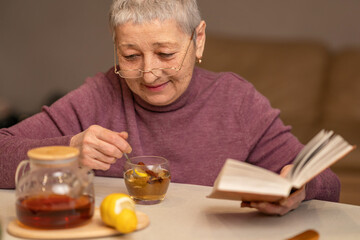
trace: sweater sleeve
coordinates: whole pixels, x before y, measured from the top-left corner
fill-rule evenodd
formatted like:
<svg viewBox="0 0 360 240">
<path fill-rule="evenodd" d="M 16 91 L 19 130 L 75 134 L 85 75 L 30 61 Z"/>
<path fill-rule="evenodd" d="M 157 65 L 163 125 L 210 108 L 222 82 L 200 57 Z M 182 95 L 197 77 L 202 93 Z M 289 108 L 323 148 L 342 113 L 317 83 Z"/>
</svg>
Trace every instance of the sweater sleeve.
<svg viewBox="0 0 360 240">
<path fill-rule="evenodd" d="M 251 122 L 246 130 L 249 137 L 250 151 L 247 161 L 252 164 L 257 165 L 275 172 L 279 173 L 283 166 L 292 163 L 296 156 L 303 147 L 296 137 L 292 135 L 290 127 L 283 124 L 279 117 L 279 110 L 273 109 L 267 99 L 260 94 L 253 87 L 248 93 L 242 105 L 242 121 Z M 340 183 L 338 177 L 329 169 L 327 169 L 306 184 L 306 200 L 315 199 L 333 201 L 338 201 L 340 193 Z"/>
<path fill-rule="evenodd" d="M 97 122 L 96 116 L 99 116 L 99 109 L 107 95 L 102 94 L 105 89 L 99 89 L 99 82 L 104 81 L 103 73 L 87 80 L 81 87 L 69 93 L 49 107 L 44 106 L 41 112 L 7 129 L 0 129 L 0 188 L 15 188 L 14 179 L 16 168 L 21 160 L 27 159 L 27 151 L 36 147 L 54 145 L 69 145 L 72 136 L 84 130 L 89 126 Z"/>
<path fill-rule="evenodd" d="M 69 145 L 71 136 L 62 136 L 60 129 L 57 128 L 56 123 L 52 121 L 49 115 L 45 111 L 29 118 L 14 126 L 7 129 L 0 129 L 0 188 L 15 188 L 14 178 L 17 165 L 19 164 L 21 160 L 27 159 L 27 151 L 36 147 L 54 145 Z"/>
</svg>

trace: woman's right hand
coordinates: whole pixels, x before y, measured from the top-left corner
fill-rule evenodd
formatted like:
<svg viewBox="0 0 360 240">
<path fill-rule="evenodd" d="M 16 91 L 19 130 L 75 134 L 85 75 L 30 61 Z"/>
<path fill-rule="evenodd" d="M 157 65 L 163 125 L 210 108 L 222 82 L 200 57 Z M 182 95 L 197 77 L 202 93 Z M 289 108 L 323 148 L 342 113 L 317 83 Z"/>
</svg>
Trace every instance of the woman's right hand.
<svg viewBox="0 0 360 240">
<path fill-rule="evenodd" d="M 87 166 L 93 169 L 108 170 L 112 164 L 116 162 L 116 159 L 123 157 L 123 153 L 129 153 L 133 150 L 127 141 L 128 136 L 128 132 L 120 132 L 120 133 L 112 131 L 97 125 L 92 125 L 86 130 L 72 137 L 70 141 L 70 146 L 78 148 L 80 151 L 80 157 L 79 159 L 82 165 Z"/>
</svg>

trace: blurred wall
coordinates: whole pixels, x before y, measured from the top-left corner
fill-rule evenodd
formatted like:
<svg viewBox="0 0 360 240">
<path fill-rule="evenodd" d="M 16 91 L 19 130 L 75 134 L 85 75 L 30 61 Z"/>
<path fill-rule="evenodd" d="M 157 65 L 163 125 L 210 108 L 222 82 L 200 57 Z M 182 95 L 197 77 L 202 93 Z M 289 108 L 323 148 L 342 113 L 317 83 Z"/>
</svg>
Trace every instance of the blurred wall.
<svg viewBox="0 0 360 240">
<path fill-rule="evenodd" d="M 87 76 L 91 76 L 100 71 L 105 71 L 113 65 L 113 52 L 112 43 L 107 23 L 108 11 L 111 0 L 38 0 L 34 1 L 16 0 L 0 0 L 0 98 L 6 101 L 19 112 L 31 113 L 39 111 L 42 104 L 54 92 L 67 92 L 81 85 Z M 202 16 L 207 22 L 208 33 L 250 38 L 289 39 L 311 39 L 325 42 L 329 47 L 336 49 L 354 45 L 360 46 L 360 31 L 358 25 L 360 21 L 360 1 L 356 0 L 246 0 L 198 0 Z"/>
<path fill-rule="evenodd" d="M 336 49 L 348 46 L 360 46 L 360 30 L 359 26 L 360 18 L 360 0 L 257 0 L 253 1 L 249 0 L 198 0 L 202 11 L 203 18 L 207 20 L 209 31 L 213 33 L 253 38 L 258 37 L 272 39 L 307 39 L 322 41 L 326 43 L 330 48 Z"/>
<path fill-rule="evenodd" d="M 53 92 L 67 92 L 81 85 L 87 76 L 91 76 L 100 71 L 105 71 L 111 67 L 113 60 L 113 48 L 107 22 L 108 18 L 108 10 L 111 0 L 38 0 L 34 1 L 12 0 L 0 0 L 0 74 L 0 97 L 10 103 L 17 111 L 28 113 L 40 111 L 40 107 Z"/>
</svg>

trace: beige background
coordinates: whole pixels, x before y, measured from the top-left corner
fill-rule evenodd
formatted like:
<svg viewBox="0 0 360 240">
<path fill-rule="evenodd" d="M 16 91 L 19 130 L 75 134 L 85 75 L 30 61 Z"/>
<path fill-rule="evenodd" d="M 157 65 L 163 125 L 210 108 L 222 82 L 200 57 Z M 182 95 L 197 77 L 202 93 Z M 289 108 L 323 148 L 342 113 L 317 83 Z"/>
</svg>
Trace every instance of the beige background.
<svg viewBox="0 0 360 240">
<path fill-rule="evenodd" d="M 111 0 L 38 0 L 34 1 L 12 0 L 0 0 L 0 98 L 6 101 L 19 112 L 30 113 L 39 111 L 40 107 L 54 91 L 67 92 L 81 85 L 87 76 L 91 76 L 100 71 L 106 71 L 112 64 L 112 44 L 107 24 L 107 14 Z M 208 22 L 208 32 L 248 38 L 292 39 L 314 39 L 324 42 L 334 50 L 348 46 L 360 45 L 360 31 L 358 25 L 360 21 L 360 0 L 248 0 L 198 0 L 203 18 Z"/>
</svg>

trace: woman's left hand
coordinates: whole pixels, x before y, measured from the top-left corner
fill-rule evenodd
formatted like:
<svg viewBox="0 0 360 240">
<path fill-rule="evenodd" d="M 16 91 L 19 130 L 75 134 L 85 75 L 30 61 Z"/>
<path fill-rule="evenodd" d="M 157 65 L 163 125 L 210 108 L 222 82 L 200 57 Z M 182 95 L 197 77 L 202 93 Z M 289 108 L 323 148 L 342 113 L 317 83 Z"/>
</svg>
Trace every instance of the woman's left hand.
<svg viewBox="0 0 360 240">
<path fill-rule="evenodd" d="M 300 204 L 305 198 L 306 194 L 305 190 L 305 186 L 302 187 L 294 192 L 288 197 L 276 203 L 266 202 L 243 202 L 241 203 L 241 207 L 246 207 L 255 208 L 259 210 L 260 212 L 271 215 L 284 215 L 290 211 L 297 208 Z M 285 177 L 291 169 L 292 165 L 287 165 L 281 170 L 280 175 Z"/>
</svg>

